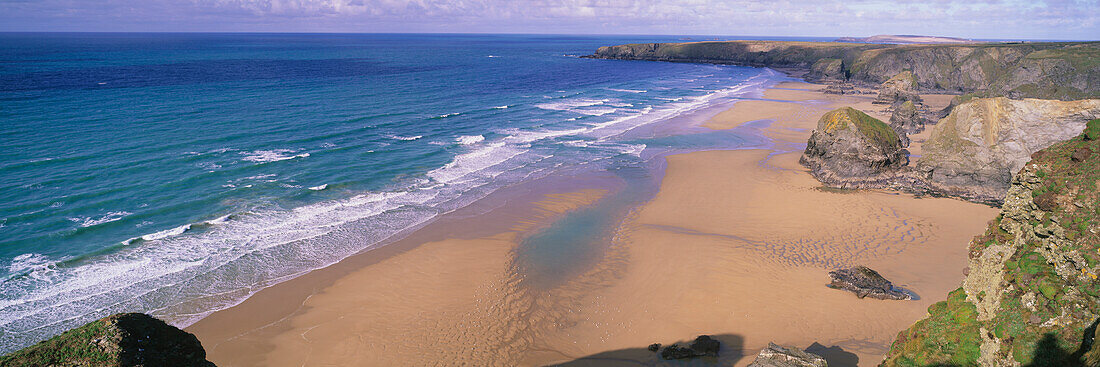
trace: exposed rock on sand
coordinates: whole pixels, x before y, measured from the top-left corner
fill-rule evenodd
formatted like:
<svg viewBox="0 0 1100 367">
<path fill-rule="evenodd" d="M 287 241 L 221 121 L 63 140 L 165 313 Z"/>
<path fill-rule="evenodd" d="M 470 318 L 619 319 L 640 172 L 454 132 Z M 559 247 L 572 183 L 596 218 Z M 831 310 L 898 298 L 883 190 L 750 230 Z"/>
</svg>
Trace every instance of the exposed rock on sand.
<svg viewBox="0 0 1100 367">
<path fill-rule="evenodd" d="M 890 78 L 880 86 L 879 93 L 875 100 L 871 103 L 880 104 L 888 104 L 892 105 L 897 103 L 908 102 L 920 103 L 922 101 L 917 92 L 917 81 L 911 70 L 905 70 Z"/>
<path fill-rule="evenodd" d="M 856 109 L 846 107 L 831 111 L 823 115 L 808 141 L 806 150 L 800 159 L 801 164 L 811 169 L 813 176 L 827 185 L 845 188 L 861 188 L 865 180 L 903 167 L 908 164 L 908 152 L 902 148 L 902 142 L 897 133 L 888 125 Z"/>
<path fill-rule="evenodd" d="M 721 343 L 707 335 L 701 335 L 688 347 L 682 347 L 677 344 L 673 344 L 664 348 L 660 353 L 661 357 L 666 360 L 679 359 L 683 359 L 706 356 L 718 357 Z M 654 350 L 653 346 L 655 345 L 659 348 L 661 344 L 654 344 L 649 347 L 650 350 Z"/>
<path fill-rule="evenodd" d="M 997 366 L 1100 366 L 1100 343 L 1096 343 L 1097 325 L 1100 321 L 1100 223 L 1100 154 L 1075 162 L 1070 156 L 1079 149 L 1100 150 L 1100 141 L 1086 140 L 1083 135 L 1041 150 L 1013 179 L 1000 213 L 990 224 L 985 234 L 974 238 L 969 245 L 969 271 L 961 287 L 947 296 L 949 300 L 930 306 L 928 317 L 900 333 L 886 356 L 883 366 L 935 365 L 939 364 Z"/>
<path fill-rule="evenodd" d="M 851 268 L 835 270 L 829 273 L 832 280 L 828 287 L 854 292 L 860 298 L 870 297 L 878 299 L 907 300 L 911 299 L 910 295 L 894 288 L 891 282 L 887 280 L 877 272 L 864 266 L 857 266 Z"/>
<path fill-rule="evenodd" d="M 1100 117 L 1100 99 L 1073 101 L 1069 102 L 1032 99 L 1014 100 L 1003 98 L 975 98 L 956 107 L 934 127 L 930 137 L 923 145 L 923 157 L 916 162 L 917 169 L 933 190 L 945 194 L 982 202 L 999 202 L 1007 191 L 1012 175 L 1021 169 L 1034 153 L 1053 144 L 1080 134 L 1088 120 Z"/>
<path fill-rule="evenodd" d="M 211 367 L 215 365 L 206 360 L 206 353 L 198 339 L 193 335 L 145 314 L 135 313 L 113 315 L 71 330 L 47 340 L 0 358 L 0 365 L 5 366 L 194 366 Z"/>
<path fill-rule="evenodd" d="M 748 367 L 827 367 L 827 363 L 824 358 L 815 354 L 809 353 L 794 347 L 786 348 L 773 343 L 769 343 L 768 347 L 762 350 Z"/>
</svg>

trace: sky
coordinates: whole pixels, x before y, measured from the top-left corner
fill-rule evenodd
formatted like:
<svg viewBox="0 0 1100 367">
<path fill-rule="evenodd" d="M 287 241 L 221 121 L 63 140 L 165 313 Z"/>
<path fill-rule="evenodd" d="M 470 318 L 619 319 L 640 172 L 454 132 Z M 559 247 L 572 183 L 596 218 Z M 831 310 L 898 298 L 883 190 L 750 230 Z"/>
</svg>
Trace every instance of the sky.
<svg viewBox="0 0 1100 367">
<path fill-rule="evenodd" d="M 1100 40 L 1100 0 L 963 0 L 785 0 L 763 1 L 723 0 L 167 0 L 0 0 L 0 31 L 189 32 L 335 32 L 358 33 L 496 33 L 781 36 L 830 37 L 887 34 L 916 34 L 982 39 L 1027 39 Z"/>
</svg>

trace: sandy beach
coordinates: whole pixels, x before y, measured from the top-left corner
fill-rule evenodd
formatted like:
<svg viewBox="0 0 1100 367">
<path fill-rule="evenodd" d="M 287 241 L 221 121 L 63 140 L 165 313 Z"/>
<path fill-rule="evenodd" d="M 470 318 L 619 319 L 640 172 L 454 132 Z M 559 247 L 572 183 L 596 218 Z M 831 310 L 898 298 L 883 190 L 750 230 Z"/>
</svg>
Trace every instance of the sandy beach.
<svg viewBox="0 0 1100 367">
<path fill-rule="evenodd" d="M 657 196 L 617 220 L 613 235 L 587 255 L 583 264 L 548 281 L 525 270 L 523 255 L 524 241 L 573 212 L 596 205 L 621 188 L 611 180 L 560 180 L 569 184 L 545 185 L 460 212 L 394 243 L 261 291 L 238 306 L 215 313 L 186 329 L 200 338 L 211 360 L 220 366 L 423 365 L 531 366 L 542 365 L 664 365 L 646 345 L 682 342 L 707 333 L 724 342 L 719 362 L 744 367 L 770 342 L 803 348 L 826 356 L 832 366 L 877 366 L 897 332 L 924 316 L 926 308 L 961 283 L 969 238 L 979 234 L 996 213 L 994 208 L 947 198 L 919 198 L 892 192 L 827 190 L 796 162 L 819 117 L 832 108 L 851 105 L 885 121 L 881 106 L 869 104 L 874 96 L 841 96 L 819 93 L 820 85 L 788 82 L 766 91 L 762 99 L 742 101 L 698 124 L 709 129 L 755 129 L 775 142 L 771 149 L 701 151 L 669 156 Z M 910 302 L 858 299 L 853 294 L 825 287 L 830 269 L 865 264 L 919 296 Z M 928 96 L 931 105 L 946 104 L 948 97 Z M 910 150 L 919 155 L 919 135 Z"/>
</svg>

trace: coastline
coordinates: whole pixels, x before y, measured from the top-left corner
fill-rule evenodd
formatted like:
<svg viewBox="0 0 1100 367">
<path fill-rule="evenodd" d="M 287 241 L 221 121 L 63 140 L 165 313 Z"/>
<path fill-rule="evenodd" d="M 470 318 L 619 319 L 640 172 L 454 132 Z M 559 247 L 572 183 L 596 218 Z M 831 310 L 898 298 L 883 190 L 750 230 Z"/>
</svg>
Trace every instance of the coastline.
<svg viewBox="0 0 1100 367">
<path fill-rule="evenodd" d="M 925 308 L 959 283 L 966 260 L 966 244 L 995 215 L 996 209 L 952 199 L 924 198 L 878 191 L 838 192 L 824 190 L 797 162 L 803 145 L 821 114 L 838 105 L 851 105 L 875 115 L 868 96 L 824 95 L 816 84 L 785 82 L 766 91 L 761 101 L 741 101 L 700 125 L 714 129 L 754 129 L 773 140 L 772 149 L 700 151 L 669 156 L 656 196 L 622 218 L 609 245 L 594 252 L 589 264 L 555 282 L 536 282 L 516 265 L 521 242 L 541 229 L 622 189 L 622 184 L 611 177 L 563 177 L 511 190 L 461 210 L 394 243 L 260 291 L 238 306 L 214 313 L 187 328 L 205 344 L 210 360 L 220 365 L 384 364 L 394 361 L 410 364 L 540 365 L 573 362 L 657 364 L 654 355 L 642 349 L 651 342 L 666 344 L 712 333 L 725 343 L 721 359 L 739 366 L 751 363 L 751 355 L 771 342 L 805 348 L 817 342 L 827 358 L 876 365 L 897 332 L 925 315 Z M 860 263 L 870 266 L 921 297 L 914 301 L 861 300 L 848 293 L 824 288 L 829 269 Z"/>
</svg>

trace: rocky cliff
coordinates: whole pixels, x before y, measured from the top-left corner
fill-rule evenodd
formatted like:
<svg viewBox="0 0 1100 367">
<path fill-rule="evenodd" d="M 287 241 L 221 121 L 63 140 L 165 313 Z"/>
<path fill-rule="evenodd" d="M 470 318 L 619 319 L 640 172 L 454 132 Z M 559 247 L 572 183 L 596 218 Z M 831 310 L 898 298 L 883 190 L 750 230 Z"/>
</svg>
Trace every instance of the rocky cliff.
<svg viewBox="0 0 1100 367">
<path fill-rule="evenodd" d="M 893 45 L 828 42 L 742 41 L 667 43 L 634 44 L 600 47 L 590 58 L 712 63 L 783 68 L 802 68 L 810 70 L 806 78 L 813 80 L 844 80 L 859 84 L 876 86 L 906 70 L 912 71 L 919 90 L 965 93 L 985 91 L 997 96 L 1042 98 L 1063 100 L 1100 97 L 1100 42 L 987 43 L 962 45 L 937 44 L 931 45 Z"/>
<path fill-rule="evenodd" d="M 1100 99 L 1073 101 L 1061 101 L 1030 99 L 1012 100 L 1005 98 L 973 98 L 953 108 L 949 115 L 935 125 L 928 140 L 923 145 L 923 155 L 916 163 L 916 170 L 933 191 L 946 195 L 961 197 L 980 202 L 997 203 L 1007 193 L 1012 176 L 1021 169 L 1034 153 L 1053 144 L 1080 134 L 1088 120 L 1100 117 Z"/>
<path fill-rule="evenodd" d="M 0 358 L 0 366 L 6 367 L 27 366 L 43 367 L 50 366 L 85 366 L 89 367 L 128 366 L 147 366 L 214 367 L 213 363 L 207 361 L 205 351 L 195 336 L 148 315 L 137 313 L 113 315 L 65 332 L 50 339 Z"/>
<path fill-rule="evenodd" d="M 1087 131 L 1096 131 L 1096 139 L 1083 134 L 1035 153 L 1032 160 L 1013 178 L 1000 213 L 991 223 L 986 233 L 973 239 L 969 246 L 969 263 L 962 287 L 950 293 L 947 300 L 930 306 L 928 317 L 900 333 L 884 359 L 883 366 L 917 366 L 940 365 L 969 366 L 1100 366 L 1100 343 L 1095 343 L 1100 310 L 1100 186 L 1100 120 L 1092 120 Z"/>
</svg>

